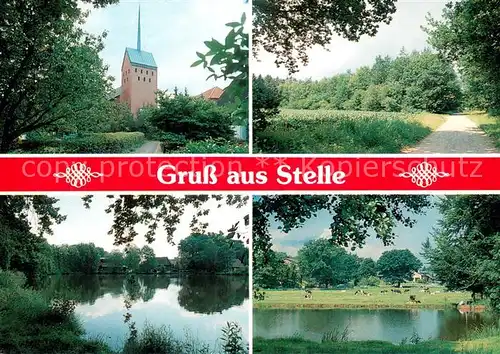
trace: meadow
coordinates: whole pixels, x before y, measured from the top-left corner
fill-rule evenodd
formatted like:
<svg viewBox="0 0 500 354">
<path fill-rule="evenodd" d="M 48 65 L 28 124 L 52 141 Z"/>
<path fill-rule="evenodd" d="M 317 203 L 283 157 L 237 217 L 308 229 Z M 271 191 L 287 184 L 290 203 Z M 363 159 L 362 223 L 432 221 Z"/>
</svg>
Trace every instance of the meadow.
<svg viewBox="0 0 500 354">
<path fill-rule="evenodd" d="M 373 287 L 363 288 L 362 290 L 371 295 L 361 295 L 356 293 L 360 288 L 341 290 L 312 290 L 312 299 L 305 298 L 305 292 L 302 290 L 265 290 L 265 296 L 264 300 L 258 301 L 254 301 L 254 308 L 258 308 L 262 309 L 269 308 L 291 309 L 300 308 L 322 309 L 345 308 L 390 308 L 394 309 L 403 308 L 431 308 L 436 309 L 445 308 L 461 301 L 469 300 L 472 296 L 467 292 L 445 292 L 443 287 L 435 286 L 429 287 L 429 293 L 423 292 L 421 287 L 410 287 L 406 293 L 403 288 L 401 294 L 391 292 L 392 287 Z M 410 295 L 414 295 L 416 299 L 419 303 L 409 301 Z M 388 291 L 382 294 L 381 291 Z"/>
<path fill-rule="evenodd" d="M 258 148 L 259 152 L 272 153 L 314 153 L 321 154 L 344 153 L 397 153 L 416 144 L 428 135 L 445 121 L 445 117 L 437 114 L 425 113 L 415 114 L 388 112 L 318 110 L 303 110 L 281 109 L 280 114 L 271 120 L 269 126 L 258 135 L 259 141 Z"/>
</svg>

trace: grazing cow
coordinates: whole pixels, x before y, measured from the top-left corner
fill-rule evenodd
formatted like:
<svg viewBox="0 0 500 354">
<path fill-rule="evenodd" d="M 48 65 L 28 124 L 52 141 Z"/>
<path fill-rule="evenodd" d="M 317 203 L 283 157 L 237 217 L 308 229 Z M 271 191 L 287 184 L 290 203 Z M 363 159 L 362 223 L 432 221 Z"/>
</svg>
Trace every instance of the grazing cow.
<svg viewBox="0 0 500 354">
<path fill-rule="evenodd" d="M 421 303 L 421 301 L 417 300 L 415 295 L 410 295 L 409 300 L 409 302 L 414 303 Z"/>
<path fill-rule="evenodd" d="M 404 292 L 406 293 L 410 292 L 410 289 L 405 289 Z"/>
<path fill-rule="evenodd" d="M 312 292 L 309 290 L 305 290 L 306 294 L 305 295 L 305 299 L 312 299 Z"/>
<path fill-rule="evenodd" d="M 371 296 L 371 294 L 367 292 L 366 292 L 363 290 L 358 290 L 355 292 L 355 296 L 356 295 L 360 294 L 359 295 Z"/>
<path fill-rule="evenodd" d="M 389 292 L 386 290 L 381 290 L 381 294 L 385 294 Z"/>
<path fill-rule="evenodd" d="M 392 292 L 395 293 L 401 294 L 401 290 L 395 289 L 391 289 Z"/>
</svg>

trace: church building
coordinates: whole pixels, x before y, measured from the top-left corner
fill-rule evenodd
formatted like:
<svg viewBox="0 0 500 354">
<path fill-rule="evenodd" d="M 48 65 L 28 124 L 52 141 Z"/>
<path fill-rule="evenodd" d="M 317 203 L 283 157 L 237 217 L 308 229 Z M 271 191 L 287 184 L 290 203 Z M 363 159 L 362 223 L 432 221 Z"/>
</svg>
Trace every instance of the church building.
<svg viewBox="0 0 500 354">
<path fill-rule="evenodd" d="M 157 81 L 158 69 L 152 53 L 142 50 L 141 45 L 141 15 L 139 6 L 138 20 L 137 45 L 136 49 L 127 47 L 125 51 L 121 71 L 121 87 L 115 90 L 114 99 L 118 101 L 127 103 L 135 117 L 140 109 L 145 106 L 151 105 L 155 105 L 155 95 L 158 88 Z"/>
</svg>

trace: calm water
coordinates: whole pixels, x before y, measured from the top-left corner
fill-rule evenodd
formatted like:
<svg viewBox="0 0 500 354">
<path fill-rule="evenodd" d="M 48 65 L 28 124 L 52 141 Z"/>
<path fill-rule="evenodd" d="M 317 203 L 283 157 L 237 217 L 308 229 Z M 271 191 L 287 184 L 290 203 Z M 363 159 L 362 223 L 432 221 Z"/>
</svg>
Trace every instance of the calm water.
<svg viewBox="0 0 500 354">
<path fill-rule="evenodd" d="M 244 337 L 248 341 L 248 326 L 251 304 L 248 298 L 249 292 L 248 278 L 244 276 L 239 277 L 221 276 L 188 276 L 180 278 L 170 278 L 166 276 L 138 276 L 138 282 L 131 286 L 123 276 L 74 276 L 52 277 L 45 287 L 45 292 L 53 296 L 63 294 L 78 301 L 78 305 L 75 311 L 79 316 L 88 335 L 104 337 L 110 346 L 117 348 L 122 345 L 128 334 L 128 326 L 123 322 L 126 311 L 124 305 L 125 297 L 132 297 L 133 303 L 130 313 L 138 329 L 142 328 L 145 322 L 156 326 L 167 325 L 178 338 L 184 338 L 187 330 L 189 334 L 207 344 L 214 345 L 221 334 L 221 328 L 229 321 L 237 322 L 242 327 Z"/>
<path fill-rule="evenodd" d="M 432 339 L 456 340 L 464 336 L 468 330 L 482 324 L 489 324 L 496 321 L 484 315 L 476 314 L 461 315 L 458 311 L 452 310 L 447 311 L 422 309 L 410 310 L 379 310 L 357 309 L 353 310 L 345 309 L 321 310 L 271 310 L 253 310 L 253 336 L 267 338 L 290 337 L 298 334 L 303 338 L 316 341 L 321 341 L 322 335 L 326 332 L 338 329 L 342 332 L 347 326 L 349 330 L 349 340 L 381 340 L 399 343 L 405 338 L 409 339 L 416 332 L 423 340 Z"/>
</svg>

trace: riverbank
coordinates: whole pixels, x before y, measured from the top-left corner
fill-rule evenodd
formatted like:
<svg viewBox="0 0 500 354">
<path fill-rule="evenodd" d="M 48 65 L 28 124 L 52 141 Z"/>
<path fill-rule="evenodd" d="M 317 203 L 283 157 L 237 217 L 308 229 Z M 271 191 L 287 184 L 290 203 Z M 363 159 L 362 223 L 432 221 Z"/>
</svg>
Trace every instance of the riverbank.
<svg viewBox="0 0 500 354">
<path fill-rule="evenodd" d="M 136 354 L 164 353 L 195 354 L 203 353 L 210 354 L 218 354 L 223 353 L 222 348 L 229 340 L 241 346 L 243 354 L 245 346 L 243 342 L 241 333 L 242 329 L 235 322 L 229 322 L 221 333 L 217 332 L 217 336 L 207 344 L 206 338 L 201 340 L 196 336 L 190 334 L 187 327 L 185 337 L 175 335 L 171 329 L 163 325 L 151 325 L 147 323 L 137 331 L 136 336 L 123 342 L 112 348 L 108 345 L 108 334 L 99 331 L 94 338 L 85 333 L 82 317 L 75 314 L 76 301 L 58 297 L 63 294 L 59 293 L 54 297 L 25 287 L 26 279 L 21 273 L 14 273 L 0 270 L 0 353 L 19 354 L 40 354 L 44 353 L 67 354 Z M 130 324 L 119 320 L 113 323 L 118 328 L 122 327 L 126 328 Z M 224 329 L 229 334 L 225 337 Z M 123 338 L 128 338 L 131 331 Z M 135 321 L 133 316 L 131 322 Z"/>
<path fill-rule="evenodd" d="M 444 292 L 443 288 L 437 287 L 431 287 L 427 293 L 423 292 L 421 288 L 417 287 L 407 289 L 400 289 L 402 293 L 392 293 L 389 287 L 372 287 L 363 289 L 364 292 L 371 295 L 365 295 L 355 294 L 358 289 L 340 290 L 312 290 L 312 298 L 305 298 L 305 292 L 302 290 L 265 290 L 265 295 L 264 300 L 254 302 L 252 307 L 260 309 L 298 309 L 302 308 L 309 309 L 364 308 L 397 309 L 415 308 L 442 309 L 453 306 L 462 301 L 469 300 L 471 297 L 469 292 Z M 410 296 L 414 296 L 418 302 L 410 302 Z"/>
<path fill-rule="evenodd" d="M 449 354 L 461 353 L 464 354 L 493 354 L 500 353 L 500 337 L 492 337 L 488 338 L 455 342 L 435 340 L 409 344 L 396 345 L 388 342 L 378 341 L 357 341 L 335 342 L 326 342 L 320 343 L 297 338 L 266 339 L 260 338 L 254 338 L 253 343 L 253 352 L 271 354 L 275 353 L 300 354 L 310 353 L 321 354 L 325 353 L 374 354 L 389 354 L 393 353 L 408 354 L 426 354 L 430 353 Z"/>
</svg>

